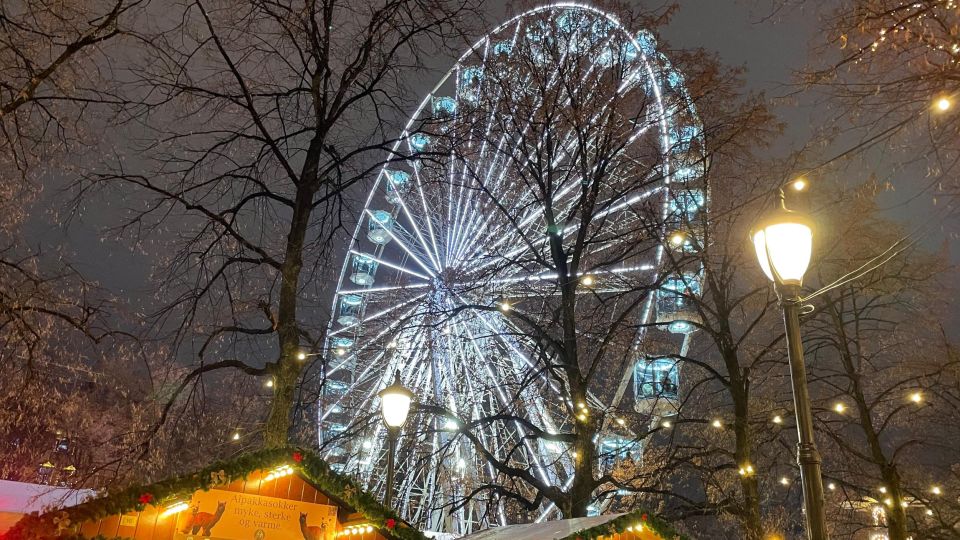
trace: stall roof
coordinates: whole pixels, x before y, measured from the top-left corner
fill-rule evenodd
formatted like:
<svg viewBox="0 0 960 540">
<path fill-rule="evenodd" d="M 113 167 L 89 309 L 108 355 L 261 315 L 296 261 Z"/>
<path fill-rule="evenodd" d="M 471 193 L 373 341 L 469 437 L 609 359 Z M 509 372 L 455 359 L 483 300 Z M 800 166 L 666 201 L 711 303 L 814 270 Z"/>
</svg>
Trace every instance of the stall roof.
<svg viewBox="0 0 960 540">
<path fill-rule="evenodd" d="M 38 484 L 0 480 L 0 512 L 7 512 L 24 514 L 37 511 L 38 512 L 56 508 L 74 506 L 95 495 L 94 490 L 86 489 L 81 490 Z"/>
<path fill-rule="evenodd" d="M 559 540 L 577 532 L 604 524 L 625 514 L 609 514 L 604 515 L 527 524 L 511 525 L 493 528 L 466 536 L 461 540 Z"/>
</svg>

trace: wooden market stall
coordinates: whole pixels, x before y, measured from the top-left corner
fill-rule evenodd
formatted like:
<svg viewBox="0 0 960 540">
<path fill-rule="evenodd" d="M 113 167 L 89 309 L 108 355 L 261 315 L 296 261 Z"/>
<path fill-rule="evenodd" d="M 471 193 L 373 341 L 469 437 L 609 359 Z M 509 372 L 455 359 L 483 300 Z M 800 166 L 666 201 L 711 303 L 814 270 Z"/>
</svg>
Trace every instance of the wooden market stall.
<svg viewBox="0 0 960 540">
<path fill-rule="evenodd" d="M 128 489 L 69 508 L 45 514 L 26 517 L 1 538 L 12 540 L 34 539 L 96 538 L 146 540 L 332 540 L 339 537 L 357 540 L 423 540 L 425 536 L 408 526 L 347 478 L 334 473 L 323 460 L 308 451 L 296 449 L 274 449 L 243 455 L 235 459 L 217 463 L 193 474 Z"/>
</svg>

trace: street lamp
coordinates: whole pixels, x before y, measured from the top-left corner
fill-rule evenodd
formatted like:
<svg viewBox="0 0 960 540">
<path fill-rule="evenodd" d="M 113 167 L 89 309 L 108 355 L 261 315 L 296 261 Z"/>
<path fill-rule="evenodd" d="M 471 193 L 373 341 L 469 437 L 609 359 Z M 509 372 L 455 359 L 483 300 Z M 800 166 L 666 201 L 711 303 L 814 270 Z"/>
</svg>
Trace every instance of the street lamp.
<svg viewBox="0 0 960 540">
<path fill-rule="evenodd" d="M 390 508 L 392 504 L 393 487 L 394 481 L 396 445 L 401 430 L 406 422 L 414 395 L 413 392 L 403 386 L 400 377 L 399 369 L 396 373 L 394 382 L 379 392 L 382 418 L 387 430 L 389 444 L 388 465 L 384 506 Z"/>
<path fill-rule="evenodd" d="M 785 209 L 784 196 L 781 189 L 779 208 L 761 221 L 751 234 L 760 265 L 764 273 L 774 284 L 783 312 L 798 434 L 798 456 L 805 506 L 807 537 L 811 540 L 824 540 L 828 538 L 825 524 L 823 488 L 821 474 L 821 459 L 814 442 L 813 423 L 806 377 L 799 323 L 799 317 L 802 301 L 800 294 L 803 277 L 809 265 L 812 253 L 813 223 L 806 215 Z"/>
</svg>

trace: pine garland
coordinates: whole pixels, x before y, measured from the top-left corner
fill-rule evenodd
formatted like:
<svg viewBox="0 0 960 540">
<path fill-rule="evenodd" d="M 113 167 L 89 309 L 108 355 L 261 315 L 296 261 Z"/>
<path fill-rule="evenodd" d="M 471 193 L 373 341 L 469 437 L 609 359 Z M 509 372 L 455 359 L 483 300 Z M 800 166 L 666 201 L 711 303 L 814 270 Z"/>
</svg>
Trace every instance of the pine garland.
<svg viewBox="0 0 960 540">
<path fill-rule="evenodd" d="M 651 517 L 647 511 L 640 509 L 621 516 L 600 525 L 578 531 L 561 540 L 597 540 L 617 534 L 626 532 L 628 528 L 635 527 L 639 524 L 653 532 L 662 538 L 669 540 L 690 540 L 685 536 L 681 535 L 675 531 L 669 523 L 655 516 Z"/>
<path fill-rule="evenodd" d="M 298 448 L 278 448 L 261 450 L 216 463 L 190 475 L 162 480 L 149 485 L 129 487 L 115 493 L 68 508 L 38 515 L 34 513 L 24 517 L 1 538 L 5 540 L 82 540 L 79 530 L 81 523 L 141 510 L 148 504 L 162 506 L 190 496 L 195 491 L 221 487 L 245 478 L 257 471 L 274 469 L 287 464 L 313 485 L 339 499 L 358 512 L 390 540 L 427 540 L 423 534 L 401 522 L 396 514 L 382 505 L 370 494 L 364 491 L 350 479 L 333 471 L 326 462 L 311 452 Z"/>
</svg>

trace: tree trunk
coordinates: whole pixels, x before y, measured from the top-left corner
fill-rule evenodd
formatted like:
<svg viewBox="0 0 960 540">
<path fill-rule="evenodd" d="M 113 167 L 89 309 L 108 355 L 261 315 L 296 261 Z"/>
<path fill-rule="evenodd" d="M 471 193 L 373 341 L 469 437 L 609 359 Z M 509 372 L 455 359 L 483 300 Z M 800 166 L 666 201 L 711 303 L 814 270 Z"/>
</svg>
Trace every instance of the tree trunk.
<svg viewBox="0 0 960 540">
<path fill-rule="evenodd" d="M 286 446 L 288 442 L 294 396 L 302 364 L 296 359 L 300 343 L 300 334 L 297 316 L 299 284 L 305 237 L 309 222 L 314 191 L 301 185 L 298 189 L 288 235 L 284 261 L 281 267 L 281 279 L 279 301 L 277 316 L 277 328 L 280 356 L 272 371 L 274 376 L 274 393 L 264 432 L 264 445 L 269 448 Z"/>
<path fill-rule="evenodd" d="M 565 512 L 563 518 L 574 518 L 587 516 L 588 508 L 593 496 L 593 491 L 596 486 L 593 467 L 596 460 L 596 447 L 593 439 L 596 432 L 595 426 L 597 421 L 595 417 L 590 415 L 585 422 L 578 422 L 575 442 L 573 447 L 576 454 L 574 461 L 574 477 L 569 491 L 570 503 L 569 515 Z M 585 402 L 586 392 L 574 392 L 574 403 Z"/>
<path fill-rule="evenodd" d="M 734 405 L 735 457 L 738 467 L 752 466 L 751 455 L 751 438 L 748 415 L 747 392 L 741 387 L 732 385 L 736 379 L 739 383 L 739 376 L 731 379 L 731 393 L 734 398 Z M 744 536 L 747 540 L 760 540 L 763 536 L 763 528 L 760 509 L 760 500 L 758 483 L 755 472 L 741 475 L 740 484 L 743 497 L 741 520 Z"/>
</svg>

